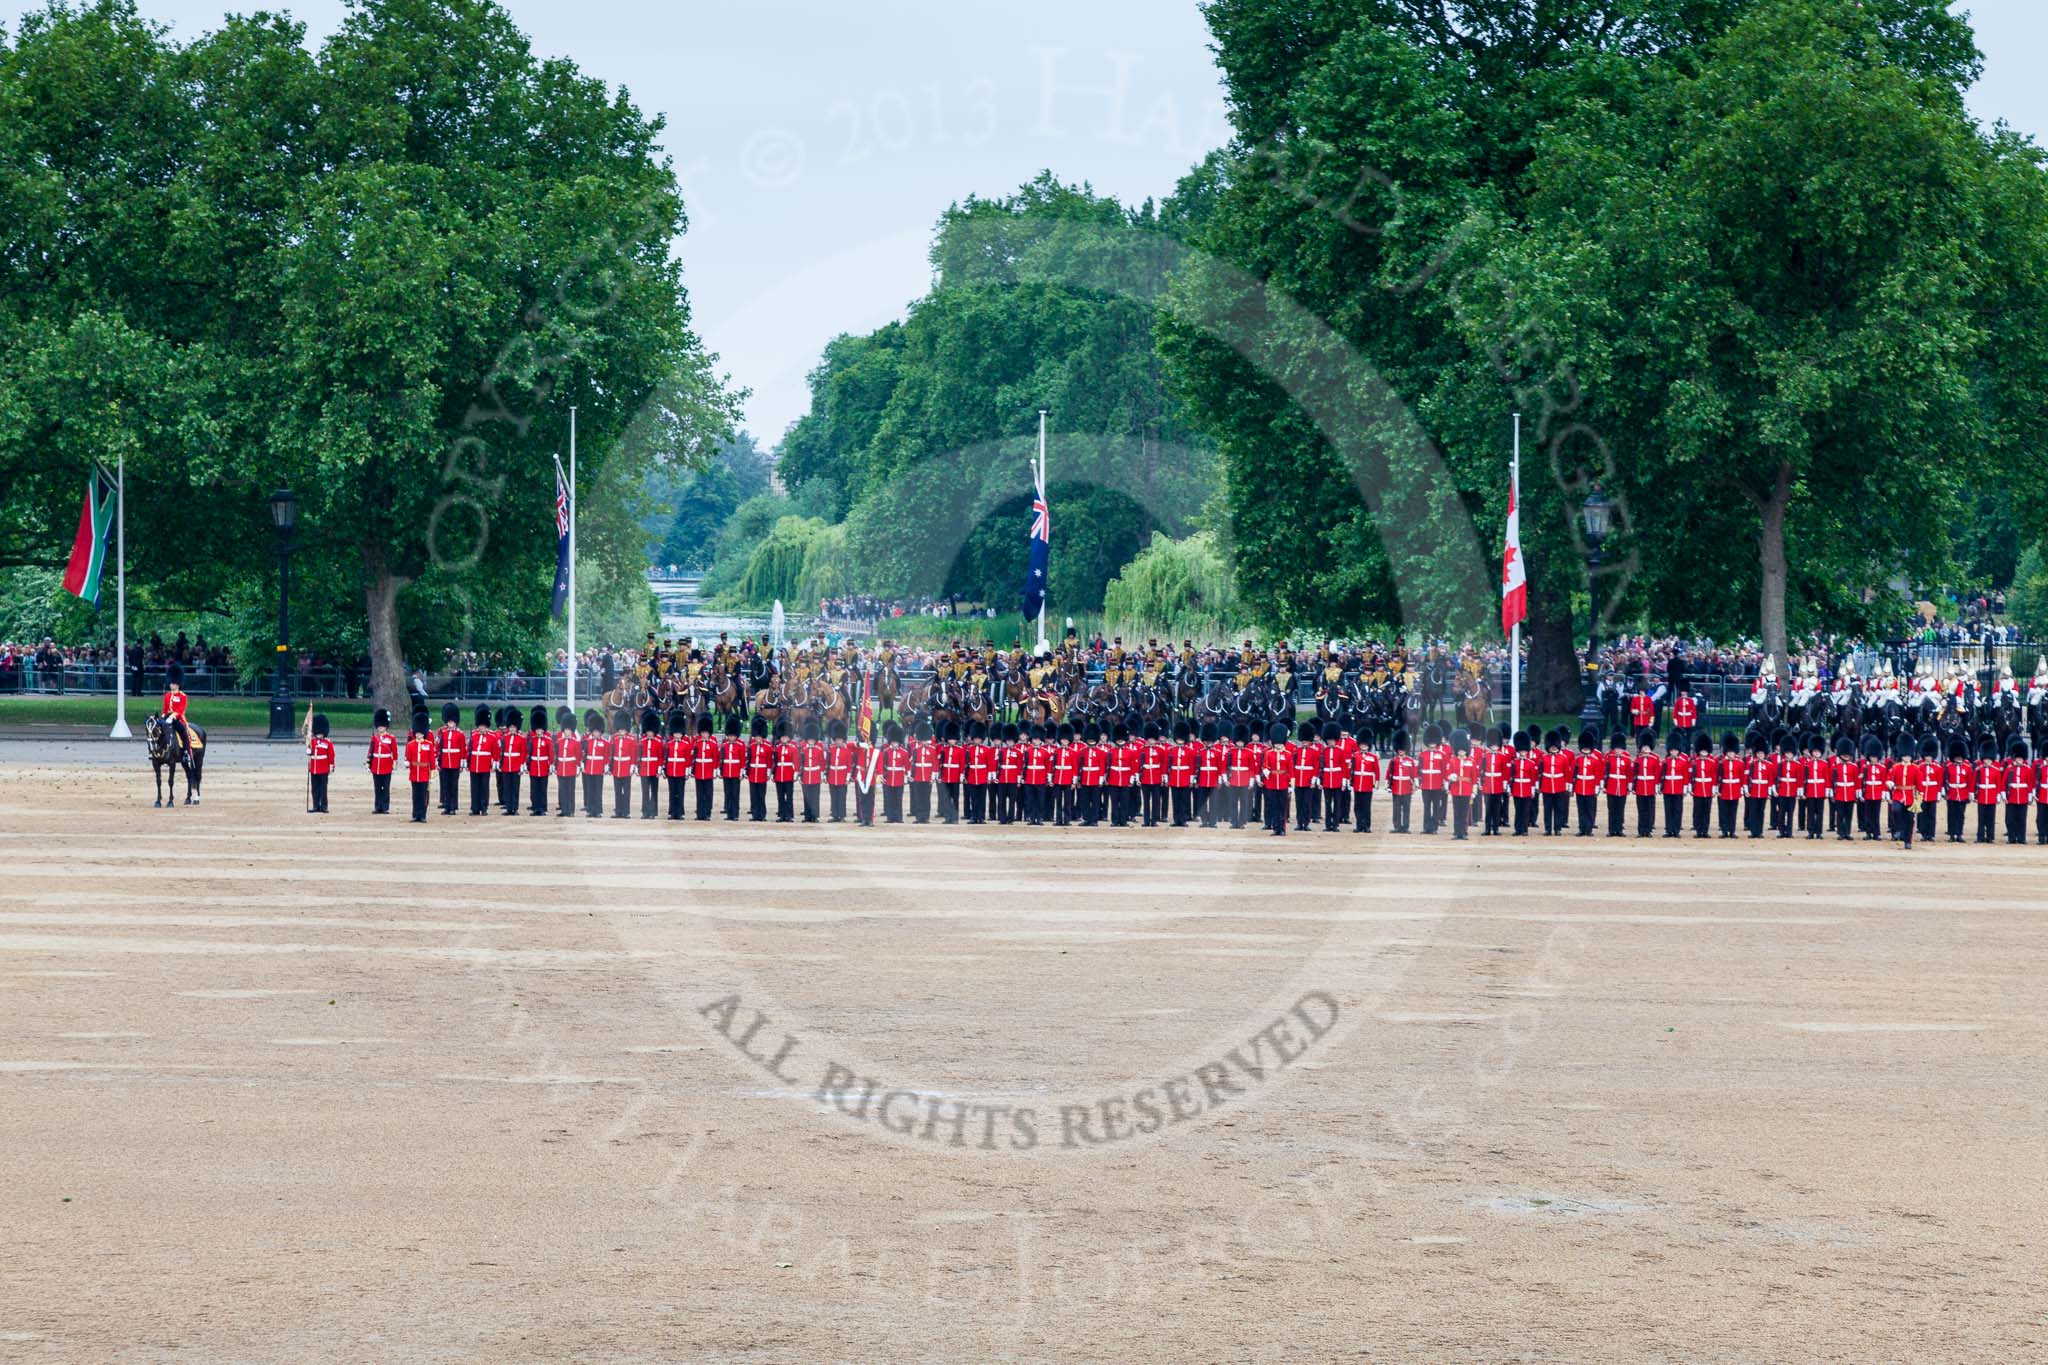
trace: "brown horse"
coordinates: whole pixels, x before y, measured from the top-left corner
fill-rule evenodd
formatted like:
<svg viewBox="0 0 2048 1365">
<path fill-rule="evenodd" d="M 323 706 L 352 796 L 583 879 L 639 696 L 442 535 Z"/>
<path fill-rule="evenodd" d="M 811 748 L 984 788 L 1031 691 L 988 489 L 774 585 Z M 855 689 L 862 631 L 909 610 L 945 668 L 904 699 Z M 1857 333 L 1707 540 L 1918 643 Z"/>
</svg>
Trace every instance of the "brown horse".
<svg viewBox="0 0 2048 1365">
<path fill-rule="evenodd" d="M 1490 720 L 1492 700 L 1489 686 L 1484 679 L 1467 671 L 1461 671 L 1452 687 L 1456 712 L 1467 729 L 1477 730 Z"/>
</svg>

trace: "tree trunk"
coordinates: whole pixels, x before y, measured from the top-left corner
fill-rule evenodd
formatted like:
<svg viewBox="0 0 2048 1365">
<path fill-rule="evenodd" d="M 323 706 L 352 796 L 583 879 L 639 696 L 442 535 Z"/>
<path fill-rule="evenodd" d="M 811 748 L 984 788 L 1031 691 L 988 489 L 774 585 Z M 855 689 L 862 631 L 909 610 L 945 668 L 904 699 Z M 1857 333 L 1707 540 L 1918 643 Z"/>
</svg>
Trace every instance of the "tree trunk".
<svg viewBox="0 0 2048 1365">
<path fill-rule="evenodd" d="M 1787 677 L 1789 665 L 1786 620 L 1787 565 L 1785 541 L 1785 522 L 1792 486 L 1792 467 L 1785 462 L 1777 469 L 1771 492 L 1759 500 L 1760 520 L 1759 546 L 1760 564 L 1760 624 L 1763 649 L 1776 661 L 1780 677 Z"/>
<path fill-rule="evenodd" d="M 1582 681 L 1569 608 L 1551 594 L 1537 591 L 1532 585 L 1529 594 L 1529 615 L 1522 628 L 1529 658 L 1522 709 L 1525 715 L 1576 715 L 1583 701 Z"/>
<path fill-rule="evenodd" d="M 371 666 L 371 688 L 376 705 L 390 712 L 394 727 L 402 729 L 411 712 L 400 641 L 397 595 L 409 580 L 391 573 L 381 547 L 365 546 L 363 551 L 367 628 Z"/>
</svg>

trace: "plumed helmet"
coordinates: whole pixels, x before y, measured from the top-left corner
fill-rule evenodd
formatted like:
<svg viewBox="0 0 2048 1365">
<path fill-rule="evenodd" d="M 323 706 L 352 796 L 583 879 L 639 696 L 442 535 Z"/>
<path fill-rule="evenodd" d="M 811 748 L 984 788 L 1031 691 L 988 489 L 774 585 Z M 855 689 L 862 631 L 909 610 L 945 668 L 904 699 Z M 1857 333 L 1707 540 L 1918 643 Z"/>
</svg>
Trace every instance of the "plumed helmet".
<svg viewBox="0 0 2048 1365">
<path fill-rule="evenodd" d="M 441 719 L 444 724 L 459 724 L 460 710 L 456 703 L 449 701 L 444 703 L 441 709 Z"/>
<path fill-rule="evenodd" d="M 380 707 L 375 710 L 373 717 L 373 725 L 377 728 L 385 728 L 389 726 L 391 719 L 389 711 Z"/>
<path fill-rule="evenodd" d="M 327 736 L 330 732 L 330 722 L 325 713 L 315 712 L 311 718 L 312 732 L 317 736 Z"/>
<path fill-rule="evenodd" d="M 537 732 L 546 731 L 549 727 L 549 715 L 546 706 L 537 704 L 531 710 L 529 718 L 529 728 Z"/>
</svg>

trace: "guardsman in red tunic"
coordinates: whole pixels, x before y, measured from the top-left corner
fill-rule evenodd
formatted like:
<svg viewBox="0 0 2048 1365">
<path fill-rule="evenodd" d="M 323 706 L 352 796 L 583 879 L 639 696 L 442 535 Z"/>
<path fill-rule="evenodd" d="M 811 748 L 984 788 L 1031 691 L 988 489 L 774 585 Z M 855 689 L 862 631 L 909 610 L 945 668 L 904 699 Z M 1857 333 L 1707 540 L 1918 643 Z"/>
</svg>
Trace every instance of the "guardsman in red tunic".
<svg viewBox="0 0 2048 1365">
<path fill-rule="evenodd" d="M 2005 766 L 2006 836 L 2007 844 L 2024 845 L 2027 840 L 2026 817 L 2036 783 L 2036 765 L 2028 761 L 2025 741 L 2016 738 L 2011 742 Z"/>
<path fill-rule="evenodd" d="M 1573 761 L 1572 784 L 1577 809 L 1579 838 L 1593 835 L 1597 812 L 1597 794 L 1605 774 L 1605 761 L 1598 744 L 1598 737 L 1590 728 L 1580 732 L 1578 749 Z"/>
<path fill-rule="evenodd" d="M 1516 836 L 1524 836 L 1536 825 L 1543 764 L 1542 756 L 1537 751 L 1534 731 L 1516 731 L 1511 740 L 1515 755 L 1510 774 L 1509 788 L 1513 813 L 1513 831 Z"/>
<path fill-rule="evenodd" d="M 329 738 L 329 721 L 324 713 L 314 712 L 310 718 L 311 736 L 308 743 L 309 813 L 328 813 L 328 781 L 335 766 L 335 748 Z"/>
<path fill-rule="evenodd" d="M 1631 729 L 1638 741 L 1647 735 L 1653 739 L 1656 725 L 1656 704 L 1646 681 L 1638 684 L 1628 699 L 1628 705 Z"/>
<path fill-rule="evenodd" d="M 444 703 L 441 714 L 443 724 L 435 733 L 440 809 L 444 816 L 456 815 L 459 799 L 460 775 L 465 766 L 467 755 L 467 739 L 459 724 L 460 710 L 453 701 Z"/>
<path fill-rule="evenodd" d="M 1624 836 L 1627 799 L 1633 783 L 1633 765 L 1628 754 L 1625 738 L 1617 731 L 1609 739 L 1602 780 L 1602 792 L 1606 799 L 1607 836 L 1617 838 Z"/>
<path fill-rule="evenodd" d="M 505 707 L 499 712 L 500 740 L 497 781 L 498 801 L 502 815 L 518 815 L 520 806 L 520 778 L 526 763 L 526 740 L 517 708 Z"/>
<path fill-rule="evenodd" d="M 585 712 L 586 736 L 582 769 L 583 813 L 586 818 L 600 818 L 603 813 L 603 785 L 608 772 L 611 758 L 611 743 L 606 731 L 603 713 L 593 707 Z"/>
<path fill-rule="evenodd" d="M 776 822 L 792 824 L 795 820 L 795 788 L 800 759 L 800 745 L 787 719 L 777 719 L 773 731 L 773 778 L 776 800 Z"/>
<path fill-rule="evenodd" d="M 436 742 L 429 732 L 430 724 L 427 714 L 423 711 L 414 711 L 410 735 L 405 746 L 404 753 L 412 799 L 412 821 L 419 824 L 426 822 L 429 791 L 436 769 Z"/>
<path fill-rule="evenodd" d="M 1265 810 L 1266 826 L 1273 836 L 1285 836 L 1288 818 L 1288 793 L 1295 769 L 1294 755 L 1289 741 L 1290 727 L 1283 721 L 1274 721 L 1269 734 L 1271 745 L 1265 755 L 1262 783 L 1266 794 Z"/>
<path fill-rule="evenodd" d="M 1472 800 L 1480 785 L 1480 761 L 1473 752 L 1469 736 L 1462 728 L 1454 732 L 1452 739 L 1452 757 L 1448 779 L 1448 790 L 1454 840 L 1464 840 L 1468 838 Z"/>
<path fill-rule="evenodd" d="M 966 750 L 962 792 L 965 817 L 970 824 L 984 824 L 987 812 L 988 787 L 993 779 L 995 766 L 994 753 L 988 741 L 984 722 L 972 722 Z"/>
<path fill-rule="evenodd" d="M 1997 806 L 2005 788 L 2004 765 L 1999 761 L 1997 743 L 1987 737 L 1979 742 L 1976 766 L 1976 802 L 1978 813 L 1976 843 L 1990 844 L 1995 843 Z"/>
<path fill-rule="evenodd" d="M 1654 837 L 1658 795 L 1663 763 L 1655 748 L 1655 733 L 1651 731 L 1638 735 L 1636 760 L 1631 781 L 1631 791 L 1635 798 L 1637 831 L 1638 838 Z"/>
<path fill-rule="evenodd" d="M 1959 844 L 1965 842 L 1967 812 L 1974 798 L 1975 782 L 1974 768 L 1969 760 L 1967 746 L 1963 740 L 1955 739 L 1950 742 L 1943 772 L 1946 809 L 1946 831 L 1949 842 Z"/>
<path fill-rule="evenodd" d="M 996 818 L 1000 824 L 1010 824 L 1017 818 L 1018 792 L 1023 776 L 1023 757 L 1019 743 L 1019 730 L 1015 724 L 1005 724 L 1000 732 L 1000 741 L 995 747 L 994 801 Z"/>
<path fill-rule="evenodd" d="M 1046 817 L 1050 775 L 1050 753 L 1041 731 L 1027 725 L 1020 734 L 1019 784 L 1020 818 L 1031 825 L 1042 825 Z"/>
<path fill-rule="evenodd" d="M 957 824 L 961 815 L 962 785 L 965 775 L 967 752 L 957 721 L 942 722 L 937 799 L 937 811 L 942 822 L 949 825 Z"/>
<path fill-rule="evenodd" d="M 1366 834 L 1371 831 L 1373 797 L 1380 783 L 1381 773 L 1381 760 L 1377 751 L 1370 743 L 1357 745 L 1353 755 L 1349 783 L 1355 831 Z"/>
<path fill-rule="evenodd" d="M 1801 786 L 1799 824 L 1809 840 L 1822 839 L 1825 833 L 1825 809 L 1832 776 L 1832 768 L 1820 737 L 1815 735 L 1808 737 Z"/>
<path fill-rule="evenodd" d="M 1477 752 L 1480 765 L 1480 784 L 1483 836 L 1495 836 L 1507 827 L 1508 802 L 1514 763 L 1514 751 L 1505 741 L 1502 730 L 1497 726 L 1489 727 Z"/>
<path fill-rule="evenodd" d="M 1224 814 L 1233 829 L 1244 829 L 1249 818 L 1250 798 L 1259 770 L 1251 743 L 1249 727 L 1242 723 L 1233 725 L 1232 738 L 1226 748 L 1221 790 L 1225 809 Z"/>
<path fill-rule="evenodd" d="M 1539 777 L 1539 791 L 1543 828 L 1546 836 L 1561 835 L 1569 826 L 1569 804 L 1574 771 L 1573 759 L 1565 747 L 1567 736 L 1561 728 L 1545 733 Z"/>
<path fill-rule="evenodd" d="M 1202 722 L 1194 743 L 1195 761 L 1195 785 L 1193 802 L 1197 820 L 1203 828 L 1216 829 L 1221 814 L 1218 792 L 1224 782 L 1228 758 L 1228 746 L 1220 740 L 1220 729 L 1214 721 Z"/>
<path fill-rule="evenodd" d="M 719 771 L 722 790 L 722 805 L 724 818 L 730 822 L 737 822 L 741 817 L 741 787 L 748 768 L 749 749 L 747 739 L 741 734 L 741 723 L 738 715 L 729 715 L 726 721 L 725 734 L 721 737 Z"/>
<path fill-rule="evenodd" d="M 527 763 L 530 816 L 544 816 L 547 812 L 549 783 L 554 771 L 555 747 L 548 725 L 548 713 L 545 705 L 534 705 L 529 716 L 530 736 Z"/>
<path fill-rule="evenodd" d="M 1297 829 L 1312 829 L 1319 819 L 1318 801 L 1323 759 L 1323 748 L 1316 725 L 1304 722 L 1300 726 L 1290 751 L 1292 766 L 1290 780 L 1294 795 L 1294 824 Z"/>
<path fill-rule="evenodd" d="M 804 726 L 799 759 L 799 783 L 802 795 L 802 819 L 804 823 L 817 824 L 820 818 L 820 789 L 825 779 L 828 755 L 819 726 L 815 721 L 807 721 Z"/>
<path fill-rule="evenodd" d="M 1943 791 L 1945 775 L 1940 743 L 1931 735 L 1921 742 L 1919 834 L 1923 842 L 1932 843 L 1936 827 L 1935 811 Z"/>
<path fill-rule="evenodd" d="M 1695 838 L 1703 839 L 1709 837 L 1712 816 L 1718 790 L 1718 761 L 1713 749 L 1711 737 L 1701 730 L 1692 736 L 1701 746 L 1691 753 L 1691 789 L 1693 800 L 1693 832 Z"/>
<path fill-rule="evenodd" d="M 1692 741 L 1699 723 L 1699 700 L 1690 692 L 1688 684 L 1681 680 L 1681 689 L 1672 701 L 1672 727 L 1685 736 L 1685 748 L 1689 757 L 1695 756 L 1695 747 Z"/>
<path fill-rule="evenodd" d="M 750 722 L 750 735 L 747 743 L 745 776 L 749 785 L 749 816 L 753 822 L 764 822 L 767 818 L 767 796 L 773 768 L 773 747 L 765 718 L 755 715 Z"/>
<path fill-rule="evenodd" d="M 1846 841 L 1853 839 L 1855 812 L 1861 789 L 1861 769 L 1853 741 L 1845 735 L 1836 740 L 1834 757 L 1830 766 L 1832 824 L 1839 840 Z"/>
<path fill-rule="evenodd" d="M 1197 761 L 1196 746 L 1192 738 L 1192 728 L 1186 720 L 1175 721 L 1173 743 L 1167 752 L 1167 787 L 1169 795 L 1171 824 L 1176 828 L 1185 828 L 1192 821 Z"/>
<path fill-rule="evenodd" d="M 934 736 L 929 721 L 919 717 L 913 724 L 910 745 L 911 764 L 909 794 L 909 809 L 911 821 L 920 825 L 928 823 L 932 813 L 933 789 L 940 767 L 941 746 Z"/>
<path fill-rule="evenodd" d="M 695 758 L 696 740 L 687 716 L 679 709 L 671 709 L 668 714 L 667 733 L 664 749 L 663 773 L 667 792 L 667 815 L 670 820 L 680 821 L 685 818 L 687 785 Z"/>
<path fill-rule="evenodd" d="M 1433 724 L 1426 728 L 1423 738 L 1424 746 L 1416 755 L 1418 770 L 1418 788 L 1422 794 L 1423 834 L 1435 834 L 1443 823 L 1447 812 L 1446 786 L 1448 781 L 1451 751 L 1440 728 Z"/>
<path fill-rule="evenodd" d="M 1145 726 L 1138 754 L 1138 775 L 1141 804 L 1142 826 L 1148 828 L 1155 827 L 1165 816 L 1166 746 L 1162 741 L 1158 727 L 1149 723 Z"/>
<path fill-rule="evenodd" d="M 1762 838 L 1765 832 L 1768 810 L 1776 782 L 1778 767 L 1775 756 L 1770 752 L 1768 741 L 1758 734 L 1752 733 L 1745 765 L 1745 791 L 1744 826 L 1751 839 Z"/>
<path fill-rule="evenodd" d="M 556 711 L 555 771 L 557 782 L 557 818 L 575 816 L 576 786 L 581 770 L 583 748 L 574 712 L 565 706 Z"/>
<path fill-rule="evenodd" d="M 1405 729 L 1398 729 L 1394 737 L 1392 757 L 1388 766 L 1387 783 L 1392 805 L 1391 827 L 1394 834 L 1410 832 L 1413 793 L 1416 789 L 1419 774 L 1417 761 L 1410 751 L 1409 737 Z"/>
<path fill-rule="evenodd" d="M 905 743 L 904 731 L 898 723 L 892 720 L 884 728 L 884 744 L 880 756 L 880 778 L 885 823 L 902 824 L 904 809 L 904 791 L 910 779 L 911 757 Z M 873 820 L 870 807 L 869 824 Z"/>
<path fill-rule="evenodd" d="M 692 750 L 691 771 L 695 800 L 694 814 L 697 821 L 705 822 L 711 819 L 716 801 L 716 792 L 721 763 L 721 748 L 712 717 L 707 713 L 697 717 Z"/>
<path fill-rule="evenodd" d="M 660 782 L 666 758 L 666 744 L 660 732 L 660 724 L 655 712 L 650 708 L 642 712 L 641 730 L 636 769 L 640 782 L 640 817 L 646 820 L 657 819 L 660 803 Z"/>
<path fill-rule="evenodd" d="M 474 723 L 468 738 L 467 763 L 470 780 L 470 816 L 482 816 L 488 813 L 491 785 L 497 762 L 498 737 L 493 725 L 492 714 L 488 705 L 480 705 L 475 714 Z"/>
<path fill-rule="evenodd" d="M 1321 768 L 1317 778 L 1319 808 L 1324 831 L 1337 831 L 1347 822 L 1350 799 L 1349 778 L 1356 741 L 1343 733 L 1335 722 L 1326 722 L 1321 729 Z"/>
<path fill-rule="evenodd" d="M 1095 827 L 1102 818 L 1102 803 L 1108 777 L 1109 752 L 1093 720 L 1083 722 L 1078 746 L 1076 778 L 1078 821 L 1083 827 Z"/>
<path fill-rule="evenodd" d="M 1917 823 L 1920 777 L 1920 766 L 1912 740 L 1901 738 L 1895 760 L 1888 766 L 1889 791 L 1890 836 L 1910 850 Z"/>
<path fill-rule="evenodd" d="M 616 722 L 611 739 L 611 774 L 613 781 L 613 818 L 628 819 L 631 815 L 633 777 L 637 767 L 638 755 L 638 742 L 631 716 L 621 713 L 616 716 Z"/>
<path fill-rule="evenodd" d="M 1056 732 L 1056 743 L 1052 756 L 1052 778 L 1053 808 L 1055 824 L 1063 827 L 1077 820 L 1077 795 L 1081 755 L 1084 747 L 1071 724 L 1061 723 Z"/>
<path fill-rule="evenodd" d="M 2048 758 L 2035 762 L 2036 789 L 2034 796 L 2036 833 L 2036 845 L 2048 845 Z"/>
<path fill-rule="evenodd" d="M 1863 788 L 1859 805 L 1859 817 L 1867 840 L 1882 839 L 1880 812 L 1889 788 L 1889 767 L 1885 759 L 1884 746 L 1876 735 L 1865 735 L 1863 743 Z"/>
<path fill-rule="evenodd" d="M 826 781 L 828 800 L 829 820 L 834 823 L 842 823 L 846 817 L 847 792 L 852 779 L 858 749 L 848 741 L 844 722 L 836 719 L 828 723 L 828 738 Z"/>
<path fill-rule="evenodd" d="M 1737 809 L 1745 786 L 1746 768 L 1739 737 L 1731 732 L 1723 736 L 1722 751 L 1719 767 L 1719 783 L 1717 792 L 1719 833 L 1721 838 L 1735 838 L 1737 831 Z"/>
<path fill-rule="evenodd" d="M 373 716 L 373 730 L 366 756 L 366 763 L 373 780 L 373 814 L 384 814 L 389 812 L 392 775 L 398 756 L 398 741 L 389 729 L 390 717 L 388 710 L 378 707 Z"/>
<path fill-rule="evenodd" d="M 1682 833 L 1684 799 L 1690 787 L 1692 772 L 1690 756 L 1685 749 L 1686 737 L 1676 730 L 1667 735 L 1660 785 L 1663 807 L 1663 836 L 1668 839 L 1678 839 Z"/>
<path fill-rule="evenodd" d="M 1779 737 L 1775 776 L 1770 806 L 1771 825 L 1780 838 L 1792 838 L 1797 801 L 1803 784 L 1804 760 L 1797 752 L 1790 733 L 1781 733 Z"/>
</svg>

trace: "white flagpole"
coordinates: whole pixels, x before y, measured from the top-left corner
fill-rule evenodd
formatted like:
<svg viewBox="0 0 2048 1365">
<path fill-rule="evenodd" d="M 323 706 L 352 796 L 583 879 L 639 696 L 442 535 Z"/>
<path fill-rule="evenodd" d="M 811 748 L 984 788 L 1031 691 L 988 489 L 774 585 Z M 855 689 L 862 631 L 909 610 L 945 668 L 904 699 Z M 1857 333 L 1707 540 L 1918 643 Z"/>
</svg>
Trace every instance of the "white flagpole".
<svg viewBox="0 0 2048 1365">
<path fill-rule="evenodd" d="M 1046 410 L 1039 410 L 1039 449 L 1035 480 L 1043 497 L 1045 488 L 1046 446 Z M 1045 599 L 1049 595 L 1050 577 L 1048 568 L 1047 581 L 1042 592 L 1040 610 L 1038 616 L 1036 653 L 1043 654 L 1050 650 L 1045 631 Z M 1047 511 L 1049 537 L 1049 501 Z"/>
<path fill-rule="evenodd" d="M 575 689 L 577 663 L 575 646 L 576 632 L 576 536 L 578 491 L 576 482 L 577 470 L 577 407 L 572 405 L 570 409 L 569 472 L 569 535 L 567 609 L 566 707 L 573 715 L 576 706 Z"/>
<path fill-rule="evenodd" d="M 133 738 L 125 717 L 126 679 L 125 638 L 125 450 L 117 453 L 117 631 L 114 651 L 117 676 L 117 708 L 109 738 L 120 739 Z"/>
<path fill-rule="evenodd" d="M 1520 699 L 1522 667 L 1520 646 L 1521 638 L 1521 624 L 1519 620 L 1512 626 L 1509 663 L 1511 701 L 1510 734 L 1520 731 Z M 1518 503 L 1519 496 L 1520 428 L 1520 413 L 1514 413 L 1513 455 L 1511 465 L 1511 498 Z"/>
</svg>

